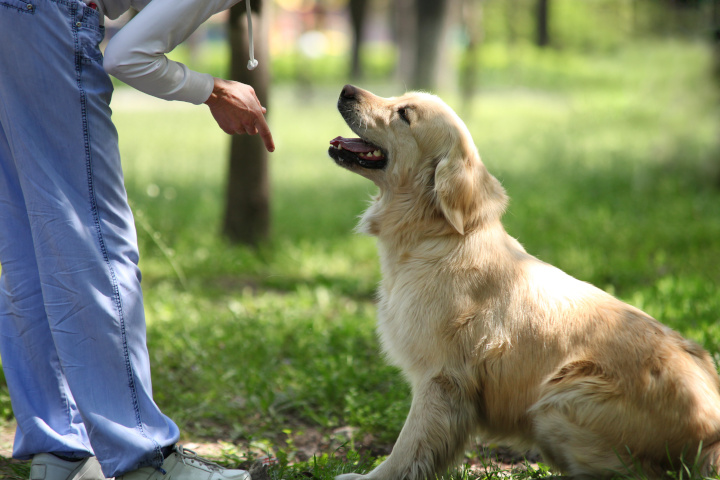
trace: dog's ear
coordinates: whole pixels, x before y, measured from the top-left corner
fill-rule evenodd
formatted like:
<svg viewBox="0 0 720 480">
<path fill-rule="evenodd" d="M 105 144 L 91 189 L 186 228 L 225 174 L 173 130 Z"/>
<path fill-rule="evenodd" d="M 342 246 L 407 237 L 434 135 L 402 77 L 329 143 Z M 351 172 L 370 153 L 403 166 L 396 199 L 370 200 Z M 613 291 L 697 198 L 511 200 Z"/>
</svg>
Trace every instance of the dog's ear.
<svg viewBox="0 0 720 480">
<path fill-rule="evenodd" d="M 439 161 L 435 170 L 435 191 L 440 210 L 453 228 L 462 235 L 465 233 L 465 225 L 466 213 L 471 206 L 476 191 L 477 175 L 472 164 L 472 160 L 460 152 L 461 148 L 454 148 L 450 153 Z"/>
<path fill-rule="evenodd" d="M 458 145 L 446 156 L 439 161 L 435 170 L 435 193 L 439 208 L 452 227 L 463 236 L 469 224 L 500 217 L 505 209 L 507 198 L 501 184 L 487 170 L 481 161 L 474 146 L 464 148 Z"/>
</svg>

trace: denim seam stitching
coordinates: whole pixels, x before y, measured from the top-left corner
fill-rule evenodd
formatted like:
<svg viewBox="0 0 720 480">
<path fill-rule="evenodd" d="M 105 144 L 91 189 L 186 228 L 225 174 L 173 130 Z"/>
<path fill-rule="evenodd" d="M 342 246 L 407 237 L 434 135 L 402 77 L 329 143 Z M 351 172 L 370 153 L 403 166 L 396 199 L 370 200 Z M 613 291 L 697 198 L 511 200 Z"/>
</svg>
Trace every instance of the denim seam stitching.
<svg viewBox="0 0 720 480">
<path fill-rule="evenodd" d="M 77 83 L 80 95 L 84 146 L 86 158 L 86 170 L 88 185 L 88 192 L 91 212 L 101 252 L 111 278 L 114 300 L 120 322 L 122 343 L 128 383 L 131 392 L 131 396 L 136 419 L 136 427 L 142 436 L 154 444 L 156 460 L 159 460 L 161 465 L 163 459 L 162 450 L 158 443 L 147 435 L 143 427 L 134 375 L 130 358 L 124 316 L 117 277 L 111 264 L 105 243 L 100 222 L 92 174 L 92 167 L 87 114 L 87 98 L 82 81 L 83 57 L 80 44 L 77 25 L 73 25 L 72 29 L 75 45 L 75 64 Z M 74 17 L 80 19 L 77 15 L 77 8 L 74 4 L 71 8 Z"/>
<path fill-rule="evenodd" d="M 17 12 L 32 15 L 34 15 L 36 9 L 35 8 L 29 9 L 26 8 L 24 9 L 18 6 L 12 5 L 2 2 L 0 2 L 0 6 L 1 6 L 10 10 L 16 10 Z"/>
</svg>

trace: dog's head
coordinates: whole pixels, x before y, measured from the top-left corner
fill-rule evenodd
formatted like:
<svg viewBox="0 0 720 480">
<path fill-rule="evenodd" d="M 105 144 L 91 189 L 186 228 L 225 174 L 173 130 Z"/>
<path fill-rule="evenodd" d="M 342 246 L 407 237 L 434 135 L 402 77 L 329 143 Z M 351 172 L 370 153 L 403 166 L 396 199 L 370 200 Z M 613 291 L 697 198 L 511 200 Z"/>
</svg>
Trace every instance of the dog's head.
<svg viewBox="0 0 720 480">
<path fill-rule="evenodd" d="M 470 134 L 463 122 L 448 106 L 437 97 L 426 93 L 411 92 L 400 97 L 382 98 L 347 84 L 342 90 L 338 103 L 338 109 L 349 126 L 360 138 L 353 139 L 338 137 L 330 142 L 329 154 L 338 165 L 372 180 L 381 190 L 375 205 L 386 203 L 385 208 L 395 212 L 395 216 L 410 220 L 416 225 L 425 224 L 437 232 L 449 230 L 437 226 L 439 222 L 462 235 L 488 221 L 498 219 L 504 210 L 507 200 L 503 189 L 498 181 L 488 173 L 479 156 Z M 369 229 L 374 233 L 381 227 L 377 225 Z M 382 208 L 378 207 L 372 212 L 377 216 Z"/>
</svg>

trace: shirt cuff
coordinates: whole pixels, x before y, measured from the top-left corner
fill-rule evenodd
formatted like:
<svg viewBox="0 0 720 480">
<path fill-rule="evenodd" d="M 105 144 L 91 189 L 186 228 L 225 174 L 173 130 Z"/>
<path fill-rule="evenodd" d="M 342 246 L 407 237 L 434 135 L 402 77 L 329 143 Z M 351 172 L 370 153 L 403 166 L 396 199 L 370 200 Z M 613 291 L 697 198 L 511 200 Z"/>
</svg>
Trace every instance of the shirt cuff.
<svg viewBox="0 0 720 480">
<path fill-rule="evenodd" d="M 201 73 L 191 70 L 187 70 L 187 81 L 186 88 L 173 99 L 184 101 L 198 105 L 204 103 L 211 95 L 214 85 L 214 79 L 212 75 L 205 73 Z"/>
</svg>

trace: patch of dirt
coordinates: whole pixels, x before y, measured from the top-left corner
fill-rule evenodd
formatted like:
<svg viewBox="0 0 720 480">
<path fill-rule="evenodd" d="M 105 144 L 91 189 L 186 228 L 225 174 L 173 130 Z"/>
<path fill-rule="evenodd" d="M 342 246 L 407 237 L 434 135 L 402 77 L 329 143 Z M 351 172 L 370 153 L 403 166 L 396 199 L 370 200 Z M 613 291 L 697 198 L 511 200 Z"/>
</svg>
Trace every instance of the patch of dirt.
<svg viewBox="0 0 720 480">
<path fill-rule="evenodd" d="M 29 462 L 15 460 L 11 458 L 12 454 L 12 447 L 15 434 L 15 422 L 0 425 L 0 478 L 10 480 L 27 480 L 29 473 Z"/>
<path fill-rule="evenodd" d="M 223 440 L 223 437 L 231 437 L 222 435 L 221 430 L 217 431 L 218 438 L 199 439 L 195 438 L 181 439 L 181 443 L 184 447 L 209 458 L 221 458 L 229 451 L 248 453 L 251 458 L 263 458 L 274 455 L 278 449 L 288 454 L 289 462 L 303 462 L 324 454 L 329 454 L 339 457 L 344 458 L 345 452 L 353 448 L 363 455 L 376 457 L 389 455 L 392 449 L 392 444 L 377 442 L 376 438 L 371 435 L 360 435 L 357 429 L 349 426 L 333 429 L 321 429 L 298 423 L 285 430 L 291 434 L 281 432 L 271 435 L 266 435 L 263 440 L 254 442 Z M 270 451 L 265 450 L 270 446 Z"/>
<path fill-rule="evenodd" d="M 0 424 L 0 457 L 10 458 L 12 455 L 12 448 L 15 434 L 15 430 L 16 426 L 15 422 L 9 422 L 6 424 Z"/>
<path fill-rule="evenodd" d="M 267 439 L 269 444 L 278 446 L 289 455 L 288 459 L 290 463 L 310 461 L 314 456 L 329 454 L 342 459 L 350 448 L 354 448 L 361 456 L 373 458 L 387 456 L 392 452 L 393 443 L 379 443 L 373 435 L 366 434 L 361 436 L 356 428 L 347 426 L 331 430 L 323 430 L 311 427 L 297 425 L 290 435 L 282 433 Z M 539 454 L 532 452 L 518 453 L 506 447 L 482 445 L 478 445 L 476 449 L 468 453 L 464 459 L 465 467 L 470 471 L 482 472 L 486 470 L 493 471 L 498 469 L 508 472 L 526 470 L 528 465 L 537 469 L 541 459 Z M 229 447 L 266 463 L 272 463 L 272 457 L 276 452 L 263 450 L 256 445 L 244 444 L 234 444 L 226 442 L 205 440 L 182 443 L 185 447 L 195 451 L 200 455 L 212 458 L 222 458 Z M 256 464 L 253 468 L 259 468 Z"/>
<path fill-rule="evenodd" d="M 290 463 L 307 461 L 316 456 L 327 454 L 342 458 L 348 450 L 353 447 L 363 456 L 378 457 L 389 455 L 392 449 L 392 444 L 378 443 L 372 435 L 363 435 L 360 439 L 357 429 L 350 427 L 343 427 L 331 430 L 323 430 L 311 427 L 297 425 L 292 434 L 280 433 L 266 440 L 268 445 L 278 445 L 287 455 Z M 244 468 L 254 469 L 260 479 L 267 475 L 267 465 L 273 463 L 276 451 L 267 451 L 259 444 L 240 443 L 218 439 L 182 439 L 180 443 L 187 449 L 194 451 L 200 456 L 219 460 L 229 455 L 247 455 L 256 462 L 247 464 Z M 520 454 L 505 447 L 479 446 L 473 453 L 465 458 L 466 468 L 472 471 L 483 472 L 486 468 L 499 469 L 510 472 L 525 469 L 528 463 L 535 468 L 540 460 L 539 455 L 529 452 Z M 0 478 L 11 480 L 23 480 L 27 478 L 30 463 L 11 459 L 15 427 L 14 422 L 0 426 Z"/>
</svg>

